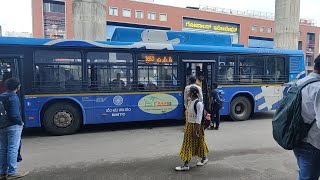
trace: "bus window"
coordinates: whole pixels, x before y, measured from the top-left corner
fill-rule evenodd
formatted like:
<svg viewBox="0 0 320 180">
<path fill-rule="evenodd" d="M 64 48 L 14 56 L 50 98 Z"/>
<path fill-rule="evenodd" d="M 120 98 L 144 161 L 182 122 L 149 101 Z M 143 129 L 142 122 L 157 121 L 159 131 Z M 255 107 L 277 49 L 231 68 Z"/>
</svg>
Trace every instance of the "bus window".
<svg viewBox="0 0 320 180">
<path fill-rule="evenodd" d="M 229 84 L 234 82 L 235 80 L 235 60 L 234 56 L 220 56 L 219 58 L 219 62 L 218 81 L 222 84 Z"/>
<path fill-rule="evenodd" d="M 163 54 L 148 54 L 144 53 L 137 56 L 138 62 L 138 81 L 137 86 L 139 87 L 138 90 L 146 90 L 150 91 L 157 90 L 175 90 L 179 89 L 179 83 L 177 73 L 178 75 L 177 59 L 177 55 Z"/>
<path fill-rule="evenodd" d="M 88 84 L 91 91 L 109 91 L 114 90 L 119 91 L 130 90 L 131 88 L 132 76 L 132 69 L 133 63 L 132 54 L 128 53 L 110 52 L 90 52 L 87 54 L 88 72 Z"/>
<path fill-rule="evenodd" d="M 287 80 L 287 74 L 285 70 L 285 58 L 281 57 L 269 57 L 266 64 L 266 82 L 269 83 L 285 83 Z"/>
<path fill-rule="evenodd" d="M 90 52 L 87 54 L 88 72 L 88 81 L 89 87 L 91 91 L 120 91 L 131 90 L 131 86 L 133 78 L 132 70 L 133 64 L 133 59 L 132 54 L 128 53 L 110 52 Z"/>
<path fill-rule="evenodd" d="M 82 86 L 82 73 L 81 56 L 81 52 L 69 51 L 57 51 L 41 50 L 35 52 L 34 58 L 35 68 L 34 66 L 35 78 L 35 86 L 38 90 L 55 92 L 58 91 L 78 91 Z"/>
<path fill-rule="evenodd" d="M 239 59 L 239 65 L 240 79 L 240 83 L 262 83 L 262 81 L 264 74 L 264 59 L 263 57 L 253 56 L 240 56 Z"/>
</svg>

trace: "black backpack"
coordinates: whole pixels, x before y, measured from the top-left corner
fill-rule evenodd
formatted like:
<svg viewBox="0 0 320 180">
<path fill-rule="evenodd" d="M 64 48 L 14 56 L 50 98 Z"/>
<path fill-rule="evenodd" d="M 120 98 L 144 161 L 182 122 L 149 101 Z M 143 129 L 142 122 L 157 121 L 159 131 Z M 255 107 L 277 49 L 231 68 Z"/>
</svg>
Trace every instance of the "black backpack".
<svg viewBox="0 0 320 180">
<path fill-rule="evenodd" d="M 203 114 L 202 118 L 201 123 L 204 128 L 205 129 L 209 127 L 210 125 L 210 119 L 208 119 L 206 118 L 207 114 L 207 112 L 204 108 L 203 113 Z M 194 110 L 197 115 L 197 104 L 199 101 L 200 100 L 196 100 L 194 104 Z"/>
<path fill-rule="evenodd" d="M 224 104 L 225 99 L 224 99 L 221 91 L 219 89 L 218 91 L 217 89 L 216 94 L 217 92 L 216 97 L 212 97 L 213 99 L 213 105 L 215 108 L 216 106 L 218 110 L 222 109 Z"/>
<path fill-rule="evenodd" d="M 7 109 L 6 111 L 7 107 L 9 96 L 0 96 L 0 128 L 4 127 L 9 123 L 8 120 Z"/>
<path fill-rule="evenodd" d="M 273 132 L 273 136 L 276 142 L 282 147 L 287 150 L 291 150 L 298 146 L 302 141 L 307 136 L 309 131 L 315 122 L 315 120 L 310 124 L 306 124 L 303 119 L 301 115 L 301 110 L 302 96 L 301 92 L 303 88 L 312 83 L 320 81 L 320 78 L 314 78 L 309 80 L 298 86 L 296 83 L 292 85 L 283 99 L 273 118 L 272 122 Z"/>
</svg>

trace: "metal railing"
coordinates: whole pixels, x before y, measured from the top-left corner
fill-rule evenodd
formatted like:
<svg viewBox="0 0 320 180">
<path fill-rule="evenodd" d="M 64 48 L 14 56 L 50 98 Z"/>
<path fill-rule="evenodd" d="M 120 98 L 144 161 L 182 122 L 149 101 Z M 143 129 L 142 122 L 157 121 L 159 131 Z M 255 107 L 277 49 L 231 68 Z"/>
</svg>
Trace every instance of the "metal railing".
<svg viewBox="0 0 320 180">
<path fill-rule="evenodd" d="M 276 76 L 272 75 L 235 75 L 230 78 L 223 75 L 218 75 L 218 82 L 221 84 L 225 84 L 229 85 L 234 84 L 282 84 L 287 82 L 287 76 L 285 75 Z"/>
<path fill-rule="evenodd" d="M 33 81 L 33 91 L 38 92 L 62 93 L 79 92 L 114 92 L 147 91 L 172 91 L 181 90 L 181 82 L 177 80 L 174 84 L 172 80 L 159 80 L 158 82 L 152 83 L 148 81 L 132 81 L 127 83 L 123 86 L 118 86 L 112 83 L 113 82 L 104 83 L 100 81 L 58 81 L 54 82 L 50 81 Z"/>
<path fill-rule="evenodd" d="M 200 5 L 199 8 L 199 10 L 223 14 L 239 16 L 246 17 L 255 18 L 259 19 L 270 20 L 274 21 L 275 19 L 275 13 L 256 11 L 252 10 L 248 10 L 244 11 L 231 9 L 225 8 L 216 7 L 212 7 L 204 5 Z M 317 25 L 317 21 L 313 19 L 303 18 L 300 19 L 300 24 L 304 25 L 315 26 Z"/>
</svg>

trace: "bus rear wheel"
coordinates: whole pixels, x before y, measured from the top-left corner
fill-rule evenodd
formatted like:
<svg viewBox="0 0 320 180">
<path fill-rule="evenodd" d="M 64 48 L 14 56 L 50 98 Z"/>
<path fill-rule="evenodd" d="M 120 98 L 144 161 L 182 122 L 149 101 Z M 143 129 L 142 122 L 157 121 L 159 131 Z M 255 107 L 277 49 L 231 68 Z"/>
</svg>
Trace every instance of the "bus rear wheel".
<svg viewBox="0 0 320 180">
<path fill-rule="evenodd" d="M 43 125 L 45 130 L 49 133 L 53 135 L 63 135 L 72 134 L 76 132 L 80 129 L 82 121 L 82 118 L 80 110 L 74 105 L 70 103 L 68 103 L 58 102 L 51 105 L 45 112 L 43 118 Z"/>
<path fill-rule="evenodd" d="M 231 110 L 230 115 L 233 120 L 238 121 L 242 121 L 247 120 L 250 116 L 252 112 L 252 104 L 248 98 L 243 96 L 239 96 L 239 97 L 234 98 L 231 103 Z"/>
</svg>

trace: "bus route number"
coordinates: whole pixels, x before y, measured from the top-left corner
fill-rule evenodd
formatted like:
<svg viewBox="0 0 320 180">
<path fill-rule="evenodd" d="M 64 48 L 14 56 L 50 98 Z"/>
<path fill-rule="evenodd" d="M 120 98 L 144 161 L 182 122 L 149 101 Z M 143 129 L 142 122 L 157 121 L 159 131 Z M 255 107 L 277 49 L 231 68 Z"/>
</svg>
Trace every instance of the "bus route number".
<svg viewBox="0 0 320 180">
<path fill-rule="evenodd" d="M 172 63 L 173 61 L 172 57 L 170 56 L 157 56 L 157 57 L 153 55 L 146 55 L 145 58 L 145 62 L 148 63 Z"/>
</svg>

